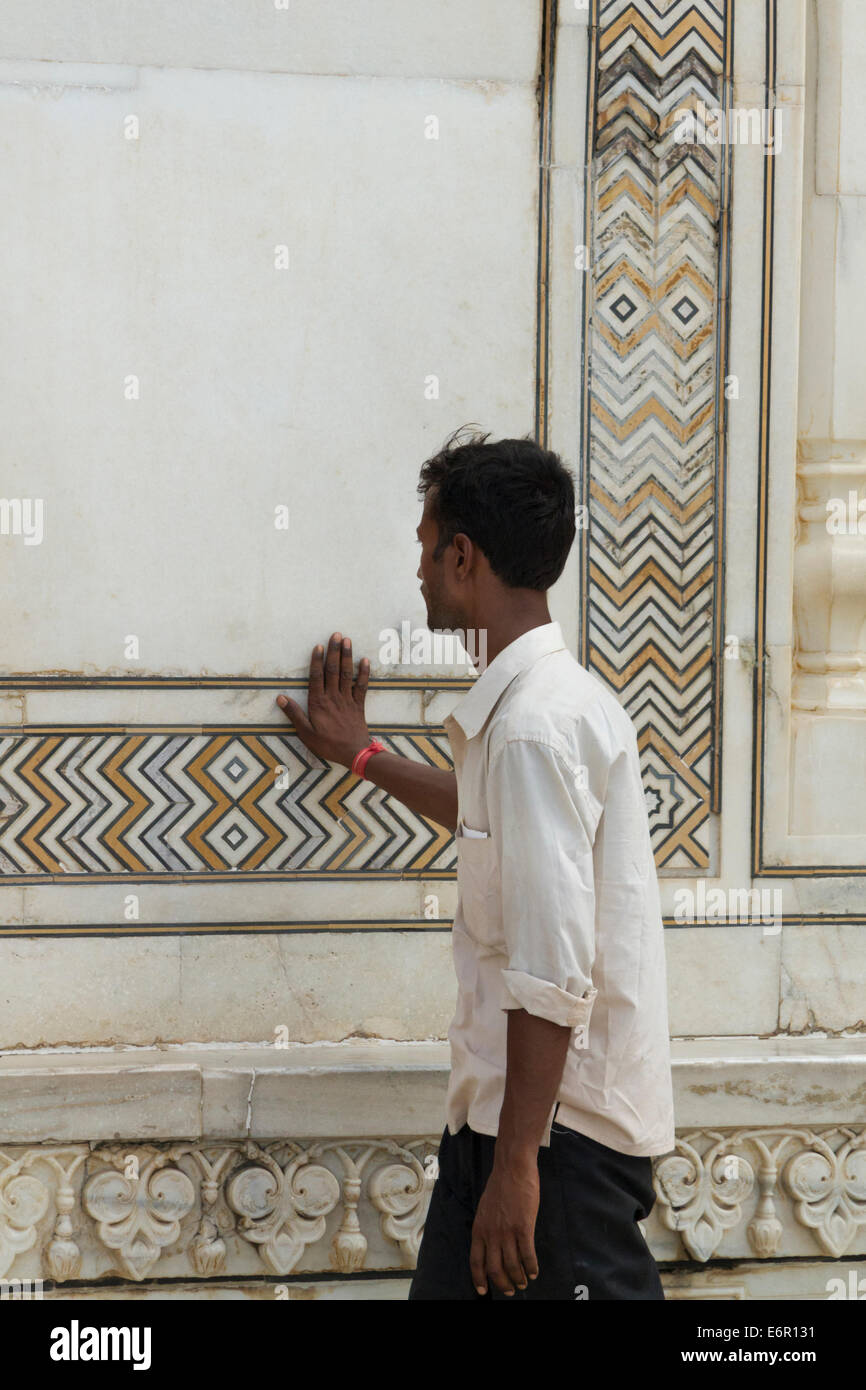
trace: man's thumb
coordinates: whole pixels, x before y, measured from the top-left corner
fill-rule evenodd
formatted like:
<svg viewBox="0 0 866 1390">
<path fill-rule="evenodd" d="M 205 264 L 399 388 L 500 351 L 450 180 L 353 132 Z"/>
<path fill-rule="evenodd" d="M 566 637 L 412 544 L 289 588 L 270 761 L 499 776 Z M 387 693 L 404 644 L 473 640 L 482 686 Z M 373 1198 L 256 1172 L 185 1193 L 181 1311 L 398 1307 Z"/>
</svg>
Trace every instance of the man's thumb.
<svg viewBox="0 0 866 1390">
<path fill-rule="evenodd" d="M 300 733 L 314 733 L 313 728 L 304 712 L 295 701 L 284 695 L 277 696 L 278 704 Z"/>
</svg>

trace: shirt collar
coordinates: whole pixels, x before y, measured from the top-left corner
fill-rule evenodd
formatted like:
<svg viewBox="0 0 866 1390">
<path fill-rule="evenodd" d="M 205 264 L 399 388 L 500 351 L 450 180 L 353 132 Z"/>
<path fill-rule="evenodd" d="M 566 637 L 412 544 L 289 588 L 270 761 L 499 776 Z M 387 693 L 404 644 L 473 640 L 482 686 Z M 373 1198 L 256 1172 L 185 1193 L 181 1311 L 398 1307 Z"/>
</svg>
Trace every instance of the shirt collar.
<svg viewBox="0 0 866 1390">
<path fill-rule="evenodd" d="M 514 677 L 546 654 L 566 649 L 559 621 L 553 621 L 528 630 L 503 648 L 477 678 L 473 686 L 446 718 L 445 725 L 452 719 L 459 724 L 467 738 L 473 738 L 484 724 L 497 700 Z"/>
</svg>

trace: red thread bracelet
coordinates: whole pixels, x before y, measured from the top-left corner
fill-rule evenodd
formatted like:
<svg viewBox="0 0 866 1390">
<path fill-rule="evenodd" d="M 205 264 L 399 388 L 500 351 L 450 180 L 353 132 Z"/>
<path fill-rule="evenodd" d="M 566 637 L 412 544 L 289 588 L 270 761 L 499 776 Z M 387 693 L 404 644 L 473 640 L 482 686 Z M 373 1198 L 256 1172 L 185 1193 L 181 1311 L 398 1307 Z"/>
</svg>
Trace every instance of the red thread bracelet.
<svg viewBox="0 0 866 1390">
<path fill-rule="evenodd" d="M 351 766 L 351 771 L 358 777 L 367 777 L 364 770 L 369 759 L 373 754 L 378 752 L 387 751 L 383 743 L 375 739 L 369 745 L 358 752 L 353 759 Z"/>
</svg>

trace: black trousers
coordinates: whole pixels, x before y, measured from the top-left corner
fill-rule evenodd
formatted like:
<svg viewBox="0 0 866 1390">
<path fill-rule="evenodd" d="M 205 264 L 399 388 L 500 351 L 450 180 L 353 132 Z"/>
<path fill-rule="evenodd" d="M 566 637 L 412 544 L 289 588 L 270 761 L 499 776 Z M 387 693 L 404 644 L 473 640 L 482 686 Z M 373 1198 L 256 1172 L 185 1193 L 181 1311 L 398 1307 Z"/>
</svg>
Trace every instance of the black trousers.
<svg viewBox="0 0 866 1390">
<path fill-rule="evenodd" d="M 655 1260 L 636 1221 L 646 1218 L 654 1205 L 651 1158 L 624 1155 L 553 1120 L 550 1146 L 538 1148 L 540 1199 L 534 1239 L 540 1274 L 523 1289 L 506 1296 L 488 1278 L 486 1295 L 479 1295 L 474 1288 L 469 1262 L 473 1219 L 493 1164 L 495 1137 L 474 1132 L 465 1124 L 455 1136 L 444 1130 L 439 1151 L 439 1174 L 434 1185 L 409 1300 L 425 1300 L 664 1300 L 664 1293 Z"/>
</svg>

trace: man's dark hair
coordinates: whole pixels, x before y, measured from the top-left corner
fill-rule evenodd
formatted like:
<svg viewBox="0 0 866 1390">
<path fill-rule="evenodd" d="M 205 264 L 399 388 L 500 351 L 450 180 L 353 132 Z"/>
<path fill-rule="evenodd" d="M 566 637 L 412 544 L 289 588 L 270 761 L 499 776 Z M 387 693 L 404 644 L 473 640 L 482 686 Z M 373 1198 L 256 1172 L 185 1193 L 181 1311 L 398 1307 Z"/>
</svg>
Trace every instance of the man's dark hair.
<svg viewBox="0 0 866 1390">
<path fill-rule="evenodd" d="M 439 452 L 423 463 L 417 492 L 424 495 L 431 491 L 430 512 L 440 531 L 433 558 L 438 560 L 457 532 L 464 532 L 484 552 L 492 570 L 506 586 L 546 591 L 562 574 L 576 531 L 574 481 L 558 455 L 542 448 L 530 437 L 489 442 L 490 434 L 464 434 L 471 427 L 463 426 L 451 435 Z"/>
</svg>

